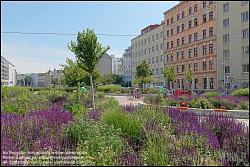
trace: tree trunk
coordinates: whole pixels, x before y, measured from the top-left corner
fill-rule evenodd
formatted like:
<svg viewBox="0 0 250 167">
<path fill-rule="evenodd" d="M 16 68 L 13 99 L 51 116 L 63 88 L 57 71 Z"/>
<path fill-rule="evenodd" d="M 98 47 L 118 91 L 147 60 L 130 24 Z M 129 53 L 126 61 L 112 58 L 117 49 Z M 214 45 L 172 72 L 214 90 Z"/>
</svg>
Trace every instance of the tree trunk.
<svg viewBox="0 0 250 167">
<path fill-rule="evenodd" d="M 93 82 L 92 75 L 91 73 L 90 78 L 91 89 L 92 95 L 92 102 L 93 108 L 95 111 L 95 104 L 94 97 L 94 93 Z"/>
<path fill-rule="evenodd" d="M 78 102 L 80 102 L 80 81 L 78 81 L 77 86 L 78 91 L 77 92 Z"/>
<path fill-rule="evenodd" d="M 170 91 L 172 91 L 172 81 L 169 81 L 170 85 L 170 89 L 169 87 Z"/>
</svg>

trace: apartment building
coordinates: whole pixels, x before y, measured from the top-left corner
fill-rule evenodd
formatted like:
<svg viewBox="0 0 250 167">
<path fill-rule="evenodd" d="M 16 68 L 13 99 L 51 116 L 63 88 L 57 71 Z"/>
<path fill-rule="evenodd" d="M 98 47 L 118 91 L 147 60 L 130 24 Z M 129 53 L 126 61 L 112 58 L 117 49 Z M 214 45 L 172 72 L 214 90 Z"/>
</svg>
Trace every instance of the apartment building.
<svg viewBox="0 0 250 167">
<path fill-rule="evenodd" d="M 107 54 L 105 54 L 100 60 L 96 66 L 97 70 L 99 70 L 101 75 L 107 75 L 112 74 L 112 57 Z"/>
<path fill-rule="evenodd" d="M 16 84 L 16 74 L 17 76 L 15 66 L 2 56 L 1 57 L 1 85 L 6 86 L 15 86 Z"/>
<path fill-rule="evenodd" d="M 193 74 L 193 85 L 196 90 L 200 90 L 217 89 L 218 86 L 217 81 L 217 71 L 216 66 L 217 60 L 216 49 L 217 45 L 216 40 L 217 19 L 216 2 L 214 1 L 181 1 L 179 4 L 165 12 L 164 13 L 165 26 L 164 31 L 165 38 L 164 43 L 164 48 L 165 66 L 173 65 L 175 69 L 176 73 L 176 79 L 173 84 L 174 89 L 179 88 L 189 88 L 191 83 L 188 83 L 185 78 L 185 72 L 187 69 L 191 69 Z"/>
<path fill-rule="evenodd" d="M 45 86 L 47 87 L 54 86 L 54 84 L 59 83 L 59 81 L 62 76 L 63 75 L 61 70 L 57 70 L 55 68 L 53 71 L 49 70 L 46 74 L 45 79 Z"/>
<path fill-rule="evenodd" d="M 164 65 L 163 48 L 163 36 L 164 21 L 163 21 L 159 24 L 150 25 L 145 28 L 141 30 L 141 34 L 133 39 L 131 40 L 132 52 L 132 59 L 131 57 L 132 65 L 132 81 L 135 77 L 136 75 L 136 67 L 144 60 L 149 64 L 152 70 L 154 80 L 151 84 L 147 84 L 146 87 L 151 86 L 156 86 L 163 85 L 165 84 L 165 80 L 163 76 Z"/>
<path fill-rule="evenodd" d="M 123 83 L 126 85 L 131 86 L 131 67 L 132 69 L 131 62 L 131 58 L 132 50 L 131 46 L 126 49 L 125 50 L 125 51 L 122 58 L 122 69 Z"/>
<path fill-rule="evenodd" d="M 217 28 L 217 48 L 218 62 L 217 66 L 218 70 L 217 73 L 219 82 L 219 86 L 220 90 L 231 90 L 240 87 L 249 87 L 249 1 L 217 1 L 217 9 L 218 13 L 217 20 L 218 21 Z"/>
<path fill-rule="evenodd" d="M 112 74 L 121 76 L 122 74 L 122 58 L 115 57 L 114 55 L 111 55 L 112 59 Z"/>
</svg>

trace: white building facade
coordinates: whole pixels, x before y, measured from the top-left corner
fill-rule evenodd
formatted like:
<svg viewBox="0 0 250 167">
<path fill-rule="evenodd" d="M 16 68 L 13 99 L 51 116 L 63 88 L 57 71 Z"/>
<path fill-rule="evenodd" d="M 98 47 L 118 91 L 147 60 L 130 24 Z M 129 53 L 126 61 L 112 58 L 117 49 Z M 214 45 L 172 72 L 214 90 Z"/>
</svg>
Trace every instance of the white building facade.
<svg viewBox="0 0 250 167">
<path fill-rule="evenodd" d="M 6 59 L 5 58 L 1 56 L 1 85 L 6 86 L 15 86 L 16 84 L 16 71 L 15 66 Z"/>
<path fill-rule="evenodd" d="M 122 71 L 123 83 L 128 86 L 131 86 L 132 77 L 131 73 L 132 71 L 131 58 L 132 50 L 131 46 L 129 47 L 126 49 L 125 48 L 125 53 L 123 54 L 122 61 Z"/>
</svg>

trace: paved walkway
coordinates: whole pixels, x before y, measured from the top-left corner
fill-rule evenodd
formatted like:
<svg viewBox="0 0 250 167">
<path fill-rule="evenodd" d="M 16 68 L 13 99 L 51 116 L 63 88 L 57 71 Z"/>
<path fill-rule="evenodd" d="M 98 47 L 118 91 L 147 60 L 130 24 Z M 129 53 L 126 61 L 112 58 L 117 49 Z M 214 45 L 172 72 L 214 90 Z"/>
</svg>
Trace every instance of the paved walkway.
<svg viewBox="0 0 250 167">
<path fill-rule="evenodd" d="M 105 95 L 108 97 L 114 97 L 118 100 L 121 105 L 128 104 L 133 104 L 137 105 L 139 102 L 143 102 L 143 100 L 133 99 L 134 100 L 129 100 L 127 96 L 119 96 L 109 95 Z M 245 123 L 249 128 L 249 119 L 236 119 L 239 121 Z"/>
</svg>

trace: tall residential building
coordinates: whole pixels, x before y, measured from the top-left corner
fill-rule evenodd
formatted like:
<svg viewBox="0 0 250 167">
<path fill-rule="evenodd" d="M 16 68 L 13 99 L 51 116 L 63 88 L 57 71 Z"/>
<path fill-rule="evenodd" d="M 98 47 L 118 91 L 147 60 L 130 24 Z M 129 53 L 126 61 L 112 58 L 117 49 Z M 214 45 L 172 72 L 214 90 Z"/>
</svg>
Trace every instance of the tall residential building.
<svg viewBox="0 0 250 167">
<path fill-rule="evenodd" d="M 53 86 L 55 84 L 59 83 L 60 79 L 61 78 L 63 74 L 62 75 L 62 70 L 58 70 L 54 69 L 53 71 L 49 70 L 46 74 L 45 79 L 45 86 L 48 87 Z"/>
<path fill-rule="evenodd" d="M 131 40 L 132 52 L 132 59 L 131 57 L 132 65 L 132 80 L 135 78 L 136 74 L 136 67 L 144 60 L 149 64 L 152 70 L 154 80 L 153 81 L 150 85 L 156 86 L 159 85 L 164 85 L 165 80 L 163 76 L 164 63 L 163 50 L 163 34 L 164 22 L 161 22 L 161 24 L 158 24 L 150 25 L 145 28 L 141 30 L 141 34 L 135 38 Z M 148 83 L 147 86 L 148 88 Z"/>
<path fill-rule="evenodd" d="M 5 58 L 1 56 L 1 85 L 6 86 L 15 86 L 16 84 L 16 71 L 15 66 L 6 59 Z"/>
<path fill-rule="evenodd" d="M 129 47 L 126 49 L 125 48 L 125 53 L 123 54 L 122 61 L 122 69 L 123 83 L 127 86 L 131 86 L 131 69 L 132 71 L 131 58 L 132 50 L 131 46 Z"/>
<path fill-rule="evenodd" d="M 165 66 L 173 65 L 177 74 L 174 83 L 174 89 L 179 88 L 187 88 L 191 85 L 185 80 L 185 72 L 187 69 L 191 69 L 193 73 L 193 87 L 197 90 L 217 89 L 218 86 L 217 81 L 217 71 L 216 67 L 217 59 L 216 50 L 217 44 L 216 40 L 217 34 L 217 20 L 216 1 L 182 1 L 177 5 L 164 13 L 165 21 L 164 36 L 165 34 L 164 46 Z"/>
<path fill-rule="evenodd" d="M 217 48 L 218 62 L 217 66 L 218 70 L 217 72 L 219 83 L 219 89 L 229 90 L 234 89 L 238 87 L 249 87 L 249 1 L 218 1 L 217 4 L 217 35 Z"/>
<path fill-rule="evenodd" d="M 107 54 L 105 54 L 100 60 L 96 66 L 96 67 L 100 72 L 101 75 L 108 75 L 112 74 L 112 57 Z"/>
</svg>

